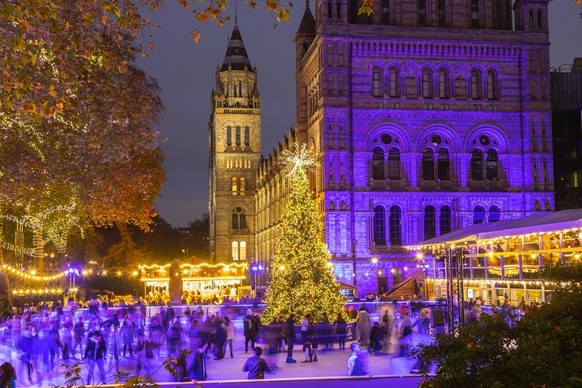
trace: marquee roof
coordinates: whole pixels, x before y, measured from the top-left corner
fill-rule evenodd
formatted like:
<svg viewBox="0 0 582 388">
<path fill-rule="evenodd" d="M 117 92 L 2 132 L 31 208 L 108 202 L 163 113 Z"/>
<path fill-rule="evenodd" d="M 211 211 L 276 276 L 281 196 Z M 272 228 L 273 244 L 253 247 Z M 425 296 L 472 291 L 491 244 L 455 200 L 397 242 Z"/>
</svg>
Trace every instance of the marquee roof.
<svg viewBox="0 0 582 388">
<path fill-rule="evenodd" d="M 537 233 L 554 233 L 562 231 L 582 228 L 582 209 L 570 209 L 557 212 L 532 215 L 515 219 L 503 220 L 498 222 L 478 224 L 454 231 L 450 233 L 424 241 L 414 246 L 409 246 L 410 249 L 427 247 L 435 245 L 446 244 L 453 245 L 474 242 L 481 240 L 488 240 L 506 237 L 507 236 L 516 236 Z"/>
</svg>

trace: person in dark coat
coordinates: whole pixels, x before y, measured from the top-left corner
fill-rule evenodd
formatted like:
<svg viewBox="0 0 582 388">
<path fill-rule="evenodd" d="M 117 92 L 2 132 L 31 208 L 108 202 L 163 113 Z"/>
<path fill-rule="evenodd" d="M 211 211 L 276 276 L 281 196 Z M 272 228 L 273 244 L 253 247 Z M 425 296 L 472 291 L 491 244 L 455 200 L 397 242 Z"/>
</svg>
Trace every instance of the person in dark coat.
<svg viewBox="0 0 582 388">
<path fill-rule="evenodd" d="M 264 374 L 271 371 L 265 359 L 261 358 L 262 352 L 262 348 L 258 346 L 253 348 L 254 355 L 247 359 L 243 367 L 243 372 L 248 372 L 248 379 L 264 379 Z"/>
<path fill-rule="evenodd" d="M 371 330 L 370 337 L 370 346 L 369 350 L 373 348 L 375 355 L 380 355 L 383 340 L 386 333 L 384 328 L 379 322 L 375 322 L 375 323 Z"/>
<path fill-rule="evenodd" d="M 88 341 L 85 353 L 85 358 L 88 359 L 88 374 L 87 381 L 88 385 L 91 385 L 93 381 L 93 375 L 96 364 L 99 369 L 101 377 L 101 383 L 106 384 L 106 375 L 104 365 L 104 359 L 107 353 L 106 346 L 104 339 L 99 331 L 95 331 L 91 337 Z"/>
<path fill-rule="evenodd" d="M 227 333 L 226 329 L 223 325 L 223 319 L 216 319 L 215 323 L 216 343 L 216 355 L 215 360 L 222 360 L 224 357 L 224 350 L 227 337 Z"/>
<path fill-rule="evenodd" d="M 282 334 L 284 337 L 287 344 L 287 356 L 286 363 L 297 363 L 292 357 L 293 353 L 293 349 L 296 339 L 294 318 L 294 314 L 290 314 L 289 318 L 287 320 L 284 324 L 282 330 Z"/>
<path fill-rule="evenodd" d="M 337 338 L 340 351 L 341 350 L 345 350 L 345 346 L 347 334 L 347 323 L 343 317 L 341 313 L 338 313 L 337 317 L 333 324 L 335 325 L 335 331 Z"/>
<path fill-rule="evenodd" d="M 0 388 L 16 388 L 16 382 L 17 376 L 14 367 L 8 362 L 4 362 L 0 367 Z"/>
<path fill-rule="evenodd" d="M 208 347 L 208 344 L 206 340 L 200 340 L 197 346 L 197 349 L 194 353 L 194 357 L 192 363 L 188 369 L 188 375 L 192 380 L 193 382 L 202 381 L 206 380 L 207 376 L 206 360 L 205 353 Z"/>
<path fill-rule="evenodd" d="M 179 347 L 181 339 L 181 330 L 180 323 L 177 319 L 176 321 L 172 323 L 168 331 L 167 337 L 168 345 L 168 356 L 172 356 L 179 352 Z"/>
<path fill-rule="evenodd" d="M 245 353 L 247 353 L 249 346 L 249 341 L 251 344 L 251 349 L 255 347 L 255 343 L 256 331 L 254 326 L 255 324 L 255 319 L 252 314 L 252 310 L 248 309 L 247 314 L 243 319 L 243 331 L 245 339 Z"/>
</svg>

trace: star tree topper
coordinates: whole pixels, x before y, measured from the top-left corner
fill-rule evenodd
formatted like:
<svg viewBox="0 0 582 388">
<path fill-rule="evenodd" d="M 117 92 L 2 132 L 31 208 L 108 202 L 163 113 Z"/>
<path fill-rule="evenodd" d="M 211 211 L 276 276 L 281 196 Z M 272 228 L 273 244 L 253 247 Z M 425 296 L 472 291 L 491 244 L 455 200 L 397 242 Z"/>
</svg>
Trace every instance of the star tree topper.
<svg viewBox="0 0 582 388">
<path fill-rule="evenodd" d="M 282 156 L 282 163 L 289 169 L 288 175 L 293 175 L 300 169 L 312 166 L 315 164 L 314 158 L 310 154 L 305 144 L 300 145 L 296 143 L 296 146 L 292 149 L 288 149 L 283 151 Z"/>
</svg>

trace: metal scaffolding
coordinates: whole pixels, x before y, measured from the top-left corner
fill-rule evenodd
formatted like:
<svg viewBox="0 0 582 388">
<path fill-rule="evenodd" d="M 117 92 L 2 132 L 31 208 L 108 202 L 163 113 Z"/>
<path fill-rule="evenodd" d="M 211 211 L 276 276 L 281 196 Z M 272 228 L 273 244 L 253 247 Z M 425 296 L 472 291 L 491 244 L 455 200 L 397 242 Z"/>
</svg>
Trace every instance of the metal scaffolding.
<svg viewBox="0 0 582 388">
<path fill-rule="evenodd" d="M 454 334 L 464 323 L 464 301 L 463 278 L 463 266 L 464 252 L 463 248 L 457 248 L 446 246 L 445 267 L 447 286 L 447 316 L 448 330 L 449 334 Z"/>
</svg>

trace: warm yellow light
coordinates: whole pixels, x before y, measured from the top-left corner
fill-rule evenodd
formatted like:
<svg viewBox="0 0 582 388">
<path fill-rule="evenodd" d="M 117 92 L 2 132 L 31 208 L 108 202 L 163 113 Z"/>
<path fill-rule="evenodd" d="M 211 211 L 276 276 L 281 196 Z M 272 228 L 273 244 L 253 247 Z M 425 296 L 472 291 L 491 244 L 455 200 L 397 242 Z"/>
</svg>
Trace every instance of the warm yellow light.
<svg viewBox="0 0 582 388">
<path fill-rule="evenodd" d="M 372 263 L 377 264 L 378 262 L 378 258 L 375 257 L 371 259 Z"/>
</svg>

